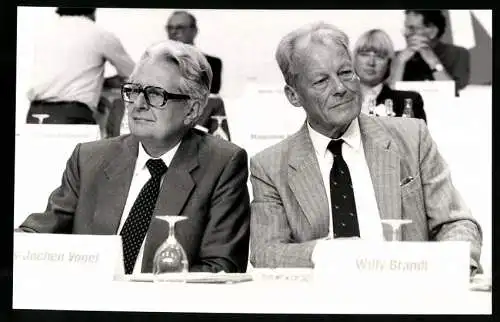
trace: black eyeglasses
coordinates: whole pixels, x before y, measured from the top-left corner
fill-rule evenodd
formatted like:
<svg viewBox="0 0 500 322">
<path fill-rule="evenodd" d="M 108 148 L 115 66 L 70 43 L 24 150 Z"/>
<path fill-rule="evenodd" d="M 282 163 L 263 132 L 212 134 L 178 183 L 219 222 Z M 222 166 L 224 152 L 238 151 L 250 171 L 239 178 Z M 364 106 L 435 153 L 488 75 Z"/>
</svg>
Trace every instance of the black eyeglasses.
<svg viewBox="0 0 500 322">
<path fill-rule="evenodd" d="M 124 101 L 130 103 L 134 103 L 137 99 L 141 93 L 143 93 L 147 104 L 153 107 L 158 108 L 163 108 L 168 100 L 177 99 L 188 99 L 192 98 L 189 95 L 170 93 L 166 91 L 160 87 L 150 86 L 142 87 L 141 85 L 133 83 L 124 83 L 121 88 L 121 94 Z"/>
<path fill-rule="evenodd" d="M 180 31 L 184 31 L 188 29 L 194 28 L 194 25 L 167 25 L 166 27 L 167 31 L 172 32 L 179 30 Z"/>
</svg>

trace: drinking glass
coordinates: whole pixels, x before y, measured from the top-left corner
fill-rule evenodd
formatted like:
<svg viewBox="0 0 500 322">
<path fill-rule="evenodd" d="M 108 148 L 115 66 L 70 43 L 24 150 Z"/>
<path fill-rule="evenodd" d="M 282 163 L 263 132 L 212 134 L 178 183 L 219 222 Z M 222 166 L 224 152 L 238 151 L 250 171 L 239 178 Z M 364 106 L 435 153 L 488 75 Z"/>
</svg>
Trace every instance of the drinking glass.
<svg viewBox="0 0 500 322">
<path fill-rule="evenodd" d="M 214 136 L 219 137 L 227 141 L 228 140 L 229 140 L 227 133 L 223 130 L 222 125 L 222 121 L 228 118 L 225 116 L 218 115 L 216 116 L 211 116 L 211 118 L 216 120 L 217 122 L 217 127 L 215 131 L 213 133 Z"/>
<path fill-rule="evenodd" d="M 172 281 L 172 276 L 168 275 L 172 273 L 180 273 L 184 274 L 188 272 L 188 258 L 182 246 L 177 240 L 175 236 L 175 227 L 177 222 L 187 219 L 185 216 L 156 216 L 157 218 L 168 222 L 169 226 L 169 233 L 167 239 L 160 245 L 155 254 L 153 262 L 153 273 L 155 281 L 160 282 L 165 280 Z M 182 279 L 178 280 L 182 282 Z"/>
<path fill-rule="evenodd" d="M 51 116 L 48 114 L 32 114 L 32 116 L 38 119 L 38 124 L 43 124 L 43 120 Z"/>
<path fill-rule="evenodd" d="M 392 237 L 391 241 L 398 241 L 397 239 L 397 235 L 402 225 L 408 224 L 412 223 L 412 220 L 408 219 L 385 219 L 381 220 L 383 224 L 389 225 L 391 227 Z"/>
</svg>

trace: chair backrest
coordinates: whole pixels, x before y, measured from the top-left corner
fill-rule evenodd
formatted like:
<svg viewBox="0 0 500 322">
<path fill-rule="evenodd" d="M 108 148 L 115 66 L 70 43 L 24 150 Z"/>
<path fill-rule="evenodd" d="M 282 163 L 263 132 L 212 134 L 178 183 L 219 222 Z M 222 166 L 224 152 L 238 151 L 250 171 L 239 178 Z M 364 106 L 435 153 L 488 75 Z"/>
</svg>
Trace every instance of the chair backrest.
<svg viewBox="0 0 500 322">
<path fill-rule="evenodd" d="M 253 86 L 249 86 L 243 95 L 235 99 L 226 99 L 226 112 L 231 132 L 231 141 L 247 150 L 250 157 L 270 146 L 277 143 L 298 130 L 305 120 L 305 114 L 302 108 L 298 108 L 291 105 L 286 98 L 282 87 L 272 84 L 257 87 Z"/>
</svg>

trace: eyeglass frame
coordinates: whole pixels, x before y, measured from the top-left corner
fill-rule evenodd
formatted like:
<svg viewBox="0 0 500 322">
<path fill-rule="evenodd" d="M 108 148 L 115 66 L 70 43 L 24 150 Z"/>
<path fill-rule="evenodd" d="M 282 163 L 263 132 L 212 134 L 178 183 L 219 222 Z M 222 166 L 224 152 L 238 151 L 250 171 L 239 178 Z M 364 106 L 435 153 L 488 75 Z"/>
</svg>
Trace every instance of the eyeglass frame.
<svg viewBox="0 0 500 322">
<path fill-rule="evenodd" d="M 183 31 L 190 29 L 197 27 L 196 26 L 192 24 L 188 25 L 166 25 L 165 28 L 168 31 L 172 31 L 176 30 Z"/>
<path fill-rule="evenodd" d="M 139 93 L 137 97 L 142 93 L 143 94 L 147 104 L 152 107 L 159 109 L 164 109 L 166 104 L 168 100 L 177 99 L 184 99 L 186 100 L 191 99 L 191 96 L 184 94 L 169 93 L 161 87 L 155 86 L 144 86 L 144 87 L 140 84 L 130 82 L 126 82 L 121 85 L 121 96 L 125 103 L 133 103 L 137 100 L 131 101 L 125 98 L 124 90 L 125 86 L 129 85 L 133 85 L 139 87 Z M 149 88 L 161 89 L 163 96 L 163 103 L 158 106 L 152 105 L 149 100 L 149 95 L 147 95 L 146 90 Z"/>
</svg>

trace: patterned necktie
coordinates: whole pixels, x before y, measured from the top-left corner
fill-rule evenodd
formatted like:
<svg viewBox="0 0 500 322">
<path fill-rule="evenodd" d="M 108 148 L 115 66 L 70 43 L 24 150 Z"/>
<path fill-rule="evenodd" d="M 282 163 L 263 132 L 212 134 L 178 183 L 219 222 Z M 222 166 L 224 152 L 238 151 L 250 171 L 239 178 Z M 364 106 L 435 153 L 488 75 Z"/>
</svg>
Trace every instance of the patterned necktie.
<svg viewBox="0 0 500 322">
<path fill-rule="evenodd" d="M 360 236 L 359 227 L 353 189 L 349 170 L 347 165 L 342 156 L 341 149 L 343 141 L 341 138 L 340 140 L 331 140 L 327 148 L 331 151 L 334 157 L 334 161 L 330 173 L 330 181 L 331 203 L 333 226 L 334 238 Z"/>
<path fill-rule="evenodd" d="M 128 217 L 120 233 L 122 239 L 125 270 L 125 274 L 131 274 L 134 266 L 141 246 L 147 232 L 159 193 L 160 184 L 162 175 L 167 171 L 167 167 L 161 159 L 150 159 L 145 163 L 151 175 L 151 177 L 142 188 L 132 207 Z"/>
</svg>

